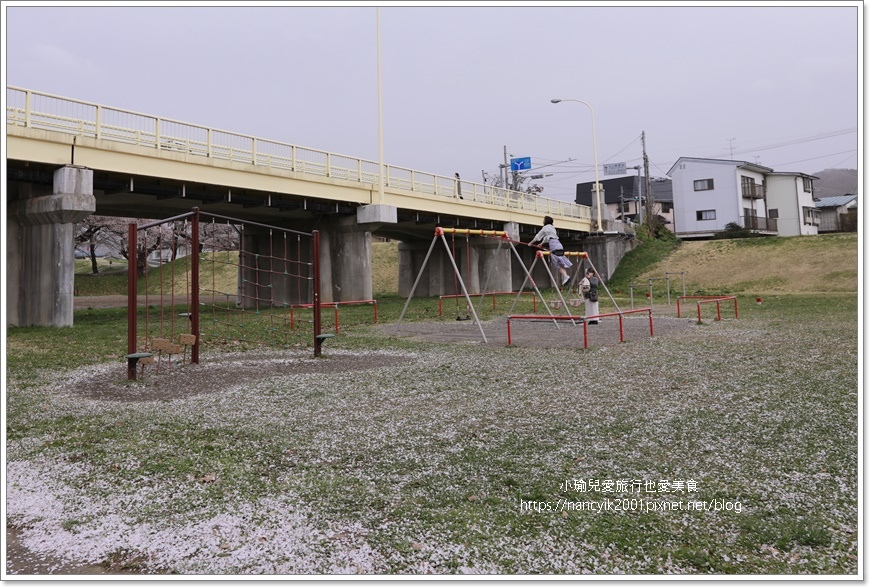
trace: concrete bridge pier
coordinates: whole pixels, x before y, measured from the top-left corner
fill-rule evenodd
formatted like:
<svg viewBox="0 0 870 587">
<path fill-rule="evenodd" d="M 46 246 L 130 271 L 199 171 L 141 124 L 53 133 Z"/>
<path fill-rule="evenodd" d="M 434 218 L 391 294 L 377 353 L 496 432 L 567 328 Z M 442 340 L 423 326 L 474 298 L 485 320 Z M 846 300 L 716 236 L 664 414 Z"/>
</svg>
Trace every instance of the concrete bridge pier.
<svg viewBox="0 0 870 587">
<path fill-rule="evenodd" d="M 398 293 L 401 298 L 409 296 L 415 281 L 422 270 L 420 280 L 414 293 L 416 297 L 462 294 L 451 259 L 452 255 L 469 294 L 480 293 L 485 284 L 487 291 L 511 291 L 512 275 L 512 253 L 508 244 L 504 243 L 499 244 L 499 239 L 478 236 L 448 235 L 445 236 L 447 248 L 439 237 L 432 248 L 432 242 L 399 243 L 399 276 Z M 518 231 L 515 223 L 509 223 L 505 229 L 511 238 L 516 238 Z M 423 264 L 431 246 L 432 252 L 424 270 Z"/>
<path fill-rule="evenodd" d="M 289 234 L 286 254 L 283 234 L 263 228 L 249 227 L 245 232 L 239 282 L 244 294 L 245 308 L 267 308 L 273 305 L 309 303 L 312 293 L 312 283 L 307 279 L 309 266 L 299 264 L 295 259 L 310 260 L 311 240 L 307 237 L 297 238 Z M 321 302 L 370 300 L 372 296 L 371 252 L 371 233 L 368 226 L 359 224 L 354 217 L 328 217 L 316 227 L 320 234 Z M 311 230 L 310 224 L 297 229 L 307 232 Z"/>
<path fill-rule="evenodd" d="M 277 233 L 268 229 L 250 226 L 245 228 L 240 255 L 239 278 L 240 304 L 247 309 L 269 309 L 274 306 L 281 307 L 287 304 L 307 304 L 311 298 L 312 284 L 309 278 L 310 270 L 308 263 L 311 249 L 311 239 L 307 237 L 298 238 L 291 234 Z"/>
<path fill-rule="evenodd" d="M 372 300 L 372 268 L 371 264 L 372 254 L 370 225 L 366 224 L 359 224 L 356 217 L 332 217 L 320 226 L 321 292 L 322 302 Z"/>
<path fill-rule="evenodd" d="M 7 324 L 15 326 L 50 326 L 65 327 L 73 325 L 75 260 L 74 251 L 74 228 L 76 223 L 95 212 L 96 202 L 93 192 L 93 171 L 82 167 L 67 166 L 54 171 L 52 194 L 40 194 L 36 185 L 28 183 L 18 183 L 9 187 L 16 190 L 17 194 L 9 193 L 7 225 Z"/>
</svg>

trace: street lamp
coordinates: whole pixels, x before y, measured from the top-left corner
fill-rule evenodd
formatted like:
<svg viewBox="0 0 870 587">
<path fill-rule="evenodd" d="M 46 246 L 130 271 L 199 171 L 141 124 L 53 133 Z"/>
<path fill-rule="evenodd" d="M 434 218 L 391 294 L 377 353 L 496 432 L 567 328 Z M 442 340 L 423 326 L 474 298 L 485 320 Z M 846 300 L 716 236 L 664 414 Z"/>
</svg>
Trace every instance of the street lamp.
<svg viewBox="0 0 870 587">
<path fill-rule="evenodd" d="M 598 232 L 602 232 L 603 220 L 601 208 L 601 204 L 600 187 L 598 171 L 598 163 L 597 146 L 595 130 L 594 110 L 591 105 L 584 101 L 576 99 L 552 99 L 551 102 L 555 104 L 565 101 L 577 102 L 583 104 L 589 108 L 591 116 L 592 126 L 593 149 L 595 170 L 595 182 L 594 189 L 596 196 L 596 201 L 598 221 Z"/>
</svg>

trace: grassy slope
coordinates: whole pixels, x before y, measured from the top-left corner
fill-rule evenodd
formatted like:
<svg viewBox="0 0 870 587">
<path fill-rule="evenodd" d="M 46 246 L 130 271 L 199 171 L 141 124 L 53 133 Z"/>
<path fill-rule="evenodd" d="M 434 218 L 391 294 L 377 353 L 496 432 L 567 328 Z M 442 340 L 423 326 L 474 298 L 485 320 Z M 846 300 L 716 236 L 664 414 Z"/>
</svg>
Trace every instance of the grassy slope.
<svg viewBox="0 0 870 587">
<path fill-rule="evenodd" d="M 639 272 L 633 283 L 647 284 L 649 278 L 663 279 L 666 272 L 676 273 L 685 272 L 687 292 L 703 290 L 716 293 L 775 294 L 796 293 L 857 292 L 858 262 L 858 234 L 851 233 L 805 237 L 783 237 L 684 242 L 672 253 L 663 260 Z M 681 278 L 671 275 L 672 280 Z"/>
</svg>

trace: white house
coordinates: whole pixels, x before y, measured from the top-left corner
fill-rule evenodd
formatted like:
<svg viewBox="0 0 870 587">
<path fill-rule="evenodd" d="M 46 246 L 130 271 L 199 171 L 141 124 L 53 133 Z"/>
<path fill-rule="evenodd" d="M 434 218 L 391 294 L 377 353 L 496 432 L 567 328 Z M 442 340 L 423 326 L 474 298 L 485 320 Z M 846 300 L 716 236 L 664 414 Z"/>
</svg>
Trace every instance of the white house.
<svg viewBox="0 0 870 587">
<path fill-rule="evenodd" d="M 772 172 L 765 175 L 768 218 L 776 219 L 779 236 L 817 235 L 819 231 L 820 216 L 819 211 L 813 198 L 813 181 L 820 178 L 802 173 L 780 172 Z"/>
<path fill-rule="evenodd" d="M 727 224 L 733 223 L 756 232 L 777 235 L 777 220 L 769 218 L 765 198 L 765 177 L 774 169 L 743 161 L 680 157 L 668 172 L 672 180 L 674 217 L 674 232 L 682 239 L 710 237 L 724 230 Z"/>
</svg>

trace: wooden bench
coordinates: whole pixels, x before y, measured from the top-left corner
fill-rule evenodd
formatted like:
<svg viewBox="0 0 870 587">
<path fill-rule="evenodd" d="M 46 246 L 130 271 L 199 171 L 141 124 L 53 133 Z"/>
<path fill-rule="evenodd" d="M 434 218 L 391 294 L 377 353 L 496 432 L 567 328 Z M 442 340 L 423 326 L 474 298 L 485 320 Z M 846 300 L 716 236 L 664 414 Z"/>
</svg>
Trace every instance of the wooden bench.
<svg viewBox="0 0 870 587">
<path fill-rule="evenodd" d="M 175 344 L 169 339 L 156 338 L 151 341 L 152 342 L 151 346 L 152 350 L 157 352 L 158 356 L 157 365 L 157 371 L 159 374 L 163 353 L 167 354 L 169 361 L 169 366 L 170 374 L 172 371 L 172 362 L 171 358 L 173 354 L 177 354 L 181 353 L 182 349 L 181 345 Z"/>
<path fill-rule="evenodd" d="M 193 347 L 196 343 L 196 336 L 192 334 L 180 334 L 178 338 L 180 344 L 183 348 L 183 360 L 182 365 L 184 365 L 186 360 L 186 353 L 188 347 Z"/>
</svg>

